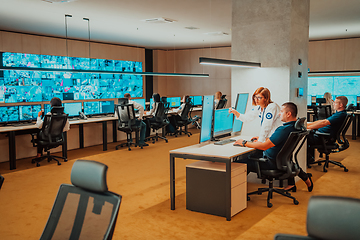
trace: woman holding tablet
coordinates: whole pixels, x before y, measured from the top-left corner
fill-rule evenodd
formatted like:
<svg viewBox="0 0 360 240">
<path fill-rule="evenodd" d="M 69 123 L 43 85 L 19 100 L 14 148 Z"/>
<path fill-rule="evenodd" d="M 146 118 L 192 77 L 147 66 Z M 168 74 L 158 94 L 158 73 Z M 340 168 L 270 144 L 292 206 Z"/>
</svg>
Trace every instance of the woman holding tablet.
<svg viewBox="0 0 360 240">
<path fill-rule="evenodd" d="M 233 113 L 237 119 L 243 122 L 248 122 L 252 121 L 257 118 L 260 118 L 260 132 L 258 137 L 254 137 L 250 140 L 255 141 L 265 142 L 266 138 L 269 138 L 276 128 L 283 124 L 282 123 L 279 117 L 280 107 L 276 103 L 272 102 L 270 95 L 270 91 L 266 88 L 262 87 L 258 87 L 260 88 L 256 89 L 252 96 L 252 105 L 255 106 L 252 110 L 247 112 L 244 114 L 240 114 L 239 112 L 232 108 L 229 109 L 229 113 Z"/>
</svg>

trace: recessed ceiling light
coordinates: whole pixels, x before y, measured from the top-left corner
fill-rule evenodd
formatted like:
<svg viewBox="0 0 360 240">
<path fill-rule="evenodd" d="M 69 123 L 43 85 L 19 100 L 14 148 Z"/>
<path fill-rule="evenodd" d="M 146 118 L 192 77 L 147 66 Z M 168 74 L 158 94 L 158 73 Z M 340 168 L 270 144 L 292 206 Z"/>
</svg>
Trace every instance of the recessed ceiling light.
<svg viewBox="0 0 360 240">
<path fill-rule="evenodd" d="M 221 31 L 219 32 L 215 32 L 203 33 L 205 34 L 213 36 L 227 36 L 231 34 L 227 33 Z"/>
<path fill-rule="evenodd" d="M 42 1 L 50 3 L 63 3 L 76 1 L 78 0 L 42 0 Z"/>
<path fill-rule="evenodd" d="M 156 18 L 141 20 L 146 22 L 149 23 L 172 23 L 178 21 L 173 19 L 161 17 L 160 18 Z"/>
<path fill-rule="evenodd" d="M 199 28 L 191 26 L 189 27 L 185 27 L 186 29 L 193 30 L 199 29 Z"/>
</svg>

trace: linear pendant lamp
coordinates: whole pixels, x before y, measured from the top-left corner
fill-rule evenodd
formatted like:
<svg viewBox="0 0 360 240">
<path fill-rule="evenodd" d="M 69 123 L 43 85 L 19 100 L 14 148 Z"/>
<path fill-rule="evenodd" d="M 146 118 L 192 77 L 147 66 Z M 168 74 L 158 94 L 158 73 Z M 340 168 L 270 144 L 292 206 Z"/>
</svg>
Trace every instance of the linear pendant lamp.
<svg viewBox="0 0 360 240">
<path fill-rule="evenodd" d="M 118 71 L 114 71 L 92 70 L 88 70 L 72 69 L 68 69 L 46 68 L 40 68 L 20 67 L 0 67 L 0 70 L 10 70 L 27 71 L 31 71 L 52 72 L 59 72 L 80 73 L 87 73 L 108 74 L 122 74 L 135 75 L 156 76 L 170 76 L 191 77 L 209 77 L 209 74 L 201 74 L 179 73 L 173 73 L 151 72 L 134 72 Z"/>
<path fill-rule="evenodd" d="M 200 64 L 215 65 L 224 66 L 237 67 L 252 68 L 261 67 L 261 63 L 249 62 L 233 60 L 221 59 L 213 58 L 201 57 L 199 58 L 199 62 Z"/>
<path fill-rule="evenodd" d="M 312 72 L 308 72 L 308 76 L 327 75 L 340 75 L 338 76 L 345 75 L 355 75 L 360 74 L 360 70 L 351 70 L 347 71 L 322 71 Z"/>
</svg>

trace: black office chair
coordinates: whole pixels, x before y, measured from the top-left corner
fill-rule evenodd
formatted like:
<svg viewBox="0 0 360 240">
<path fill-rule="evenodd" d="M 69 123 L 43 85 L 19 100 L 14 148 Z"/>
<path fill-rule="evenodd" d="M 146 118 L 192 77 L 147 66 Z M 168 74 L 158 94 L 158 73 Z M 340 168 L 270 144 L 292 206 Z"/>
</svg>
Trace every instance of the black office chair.
<svg viewBox="0 0 360 240">
<path fill-rule="evenodd" d="M 119 147 L 128 146 L 128 150 L 130 151 L 131 149 L 131 145 L 138 146 L 139 138 L 139 133 L 140 127 L 136 125 L 136 118 L 134 109 L 133 104 L 127 104 L 129 103 L 126 104 L 118 105 L 117 104 L 115 109 L 118 117 L 118 130 L 126 133 L 127 137 L 127 138 L 126 142 L 116 146 L 116 150 L 120 149 L 119 148 Z M 132 140 L 132 133 L 135 132 L 136 140 L 134 143 Z M 142 145 L 141 148 L 143 148 Z"/>
<path fill-rule="evenodd" d="M 318 106 L 314 106 L 314 109 L 315 121 L 317 120 L 321 120 L 329 118 L 332 114 L 331 110 L 331 106 L 329 105 L 320 105 Z"/>
<path fill-rule="evenodd" d="M 105 164 L 93 161 L 83 160 L 77 160 L 73 165 L 71 173 L 71 184 L 61 184 L 53 206 L 40 240 L 57 239 L 103 239 L 107 240 L 112 239 L 122 198 L 121 195 L 108 191 L 106 177 L 108 168 Z"/>
<path fill-rule="evenodd" d="M 150 124 L 151 129 L 156 132 L 155 136 L 151 136 L 146 139 L 146 140 L 150 140 L 151 139 L 154 144 L 156 140 L 157 142 L 159 137 L 160 138 L 166 141 L 167 144 L 168 140 L 167 138 L 163 136 L 159 136 L 157 130 L 166 126 L 170 123 L 168 118 L 167 115 L 167 110 L 162 102 L 158 102 L 154 118 L 155 121 L 151 121 Z"/>
<path fill-rule="evenodd" d="M 58 165 L 62 165 L 61 164 L 58 159 L 62 159 L 67 163 L 66 153 L 62 157 L 58 156 L 50 155 L 50 149 L 55 148 L 62 145 L 63 150 L 63 154 L 66 147 L 66 140 L 64 136 L 63 130 L 66 124 L 68 115 L 64 113 L 64 107 L 60 107 L 54 106 L 51 110 L 51 115 L 46 114 L 44 118 L 43 124 L 41 129 L 38 134 L 36 134 L 32 134 L 32 142 L 34 147 L 38 146 L 43 147 L 47 154 L 43 156 L 32 159 L 32 163 L 36 163 L 36 166 L 40 166 L 40 162 L 45 159 L 48 159 L 48 163 L 52 160 L 56 161 Z M 35 139 L 35 135 L 38 137 Z"/>
<path fill-rule="evenodd" d="M 355 240 L 359 239 L 360 233 L 359 223 L 360 219 L 360 199 L 330 196 L 312 196 L 309 201 L 307 213 L 307 218 L 306 225 L 308 236 L 304 236 L 288 234 L 276 234 L 274 238 L 276 240 L 336 240 L 338 239 Z"/>
<path fill-rule="evenodd" d="M 180 118 L 182 119 L 176 119 L 175 117 L 176 129 L 174 133 L 175 137 L 177 137 L 177 135 L 181 135 L 183 133 L 188 135 L 189 138 L 192 134 L 193 133 L 189 132 L 186 130 L 186 126 L 191 123 L 192 123 L 192 119 L 189 116 L 192 106 L 190 102 L 186 102 L 183 110 L 181 113 Z M 182 127 L 184 127 L 185 128 L 183 131 Z"/>
<path fill-rule="evenodd" d="M 0 177 L 0 190 L 2 186 L 4 181 L 4 178 L 1 174 Z"/>
<path fill-rule="evenodd" d="M 216 109 L 222 109 L 226 107 L 227 102 L 226 95 L 222 95 L 222 96 L 218 103 L 216 107 Z"/>
<path fill-rule="evenodd" d="M 325 160 L 319 160 L 312 163 L 308 163 L 308 167 L 311 168 L 310 164 L 316 164 L 320 165 L 324 162 L 323 171 L 327 173 L 327 168 L 329 167 L 329 163 L 330 163 L 334 164 L 343 168 L 345 172 L 348 172 L 348 170 L 344 165 L 339 162 L 331 160 L 329 158 L 330 153 L 334 153 L 343 151 L 349 148 L 349 142 L 346 137 L 346 133 L 351 123 L 354 116 L 352 114 L 348 114 L 345 119 L 336 136 L 336 140 L 331 138 L 329 133 L 321 133 L 317 131 L 314 133 L 316 134 L 320 137 L 321 143 L 322 144 L 310 146 L 313 147 L 311 148 L 317 149 L 320 154 L 320 155 L 325 154 Z"/>
<path fill-rule="evenodd" d="M 294 204 L 297 205 L 300 203 L 289 193 L 290 192 L 283 189 L 274 188 L 273 183 L 274 180 L 284 180 L 293 177 L 297 176 L 300 171 L 299 164 L 297 159 L 297 155 L 300 150 L 305 142 L 306 137 L 309 133 L 304 126 L 304 122 L 306 118 L 299 118 L 296 123 L 295 128 L 299 131 L 295 131 L 290 134 L 284 145 L 278 154 L 276 160 L 277 169 L 273 170 L 261 170 L 259 163 L 269 161 L 268 159 L 264 158 L 249 158 L 257 163 L 257 174 L 259 179 L 265 180 L 269 181 L 269 188 L 260 188 L 256 191 L 248 193 L 248 200 L 250 200 L 249 195 L 253 195 L 256 194 L 260 195 L 264 192 L 268 192 L 267 205 L 270 209 L 273 205 L 270 201 L 273 196 L 273 192 L 275 192 L 286 197 L 293 199 Z M 295 161 L 292 160 L 294 156 Z M 297 147 L 300 142 L 299 148 Z M 296 147 L 297 151 L 295 152 Z"/>
</svg>

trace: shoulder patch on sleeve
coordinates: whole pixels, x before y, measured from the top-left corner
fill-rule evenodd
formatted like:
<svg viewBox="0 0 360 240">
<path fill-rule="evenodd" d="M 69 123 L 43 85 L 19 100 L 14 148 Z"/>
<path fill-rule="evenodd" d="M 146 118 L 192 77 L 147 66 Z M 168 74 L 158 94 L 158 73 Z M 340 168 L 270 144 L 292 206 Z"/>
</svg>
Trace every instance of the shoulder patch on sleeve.
<svg viewBox="0 0 360 240">
<path fill-rule="evenodd" d="M 272 119 L 273 116 L 272 113 L 268 112 L 266 115 L 266 119 Z"/>
</svg>

